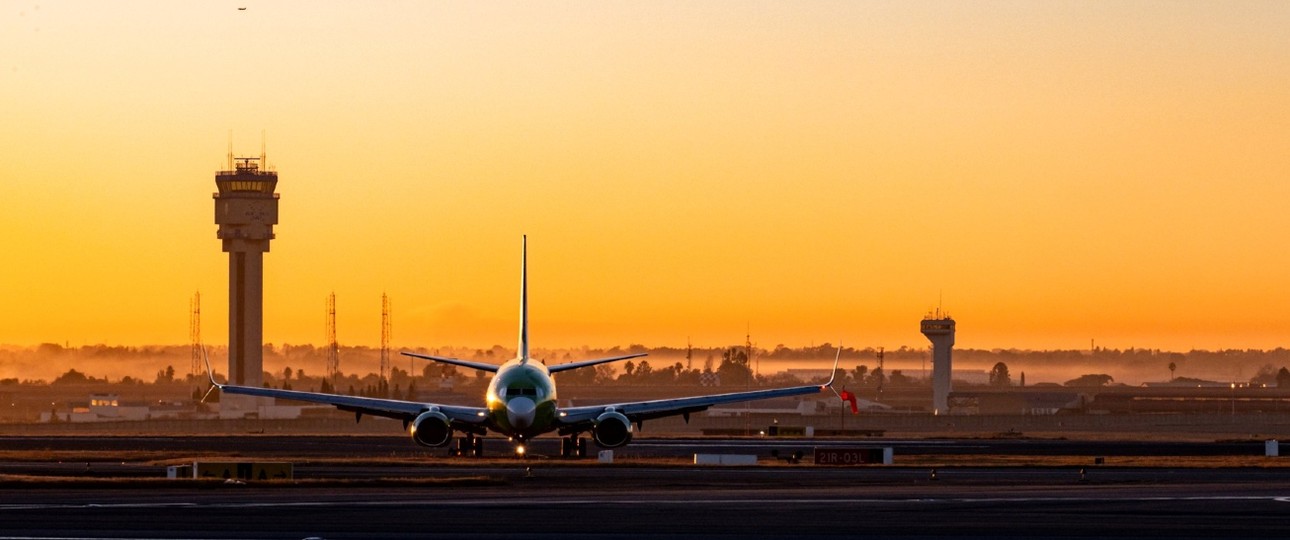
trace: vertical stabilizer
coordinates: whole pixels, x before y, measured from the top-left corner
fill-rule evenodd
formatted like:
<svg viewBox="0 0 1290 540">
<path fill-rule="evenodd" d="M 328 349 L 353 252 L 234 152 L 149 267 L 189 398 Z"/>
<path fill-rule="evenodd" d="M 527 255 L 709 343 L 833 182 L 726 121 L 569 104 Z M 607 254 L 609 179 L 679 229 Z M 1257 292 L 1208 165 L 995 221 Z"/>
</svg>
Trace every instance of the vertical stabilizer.
<svg viewBox="0 0 1290 540">
<path fill-rule="evenodd" d="M 520 323 L 517 353 L 517 357 L 523 362 L 529 358 L 528 319 L 527 269 L 527 238 L 525 234 L 522 238 L 521 290 Z"/>
</svg>

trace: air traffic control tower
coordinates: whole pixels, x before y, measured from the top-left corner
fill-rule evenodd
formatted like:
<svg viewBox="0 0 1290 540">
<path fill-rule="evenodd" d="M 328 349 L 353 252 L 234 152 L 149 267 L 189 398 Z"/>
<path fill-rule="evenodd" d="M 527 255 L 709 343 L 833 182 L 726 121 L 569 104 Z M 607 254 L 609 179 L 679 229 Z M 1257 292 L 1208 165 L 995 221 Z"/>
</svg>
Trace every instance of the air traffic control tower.
<svg viewBox="0 0 1290 540">
<path fill-rule="evenodd" d="M 264 154 L 257 158 L 245 157 L 234 158 L 230 149 L 227 170 L 217 172 L 215 179 L 219 191 L 214 195 L 217 236 L 222 242 L 222 249 L 229 254 L 229 383 L 257 387 L 262 386 L 263 298 L 263 254 L 269 251 L 270 241 L 274 238 L 273 227 L 277 222 L 279 196 L 275 191 L 278 175 L 266 167 Z M 221 416 L 236 411 L 251 412 L 259 403 L 254 397 L 221 395 Z"/>
<path fill-rule="evenodd" d="M 941 415 L 949 413 L 948 396 L 951 390 L 951 353 L 955 338 L 955 322 L 948 314 L 942 315 L 939 311 L 926 315 L 921 323 L 921 332 L 931 341 L 933 348 L 933 359 L 932 380 L 933 398 L 932 402 L 934 414 Z"/>
</svg>

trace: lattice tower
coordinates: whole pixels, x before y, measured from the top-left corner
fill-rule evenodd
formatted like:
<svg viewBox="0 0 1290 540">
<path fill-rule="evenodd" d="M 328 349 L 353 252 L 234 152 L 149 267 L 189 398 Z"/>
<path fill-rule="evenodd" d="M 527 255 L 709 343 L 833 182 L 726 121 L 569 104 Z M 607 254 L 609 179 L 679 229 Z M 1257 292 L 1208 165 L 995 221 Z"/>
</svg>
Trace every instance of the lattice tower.
<svg viewBox="0 0 1290 540">
<path fill-rule="evenodd" d="M 334 382 L 339 370 L 339 350 L 336 333 L 336 318 L 335 295 L 333 291 L 328 297 L 326 306 L 327 312 L 326 322 L 327 340 L 327 377 Z"/>
</svg>

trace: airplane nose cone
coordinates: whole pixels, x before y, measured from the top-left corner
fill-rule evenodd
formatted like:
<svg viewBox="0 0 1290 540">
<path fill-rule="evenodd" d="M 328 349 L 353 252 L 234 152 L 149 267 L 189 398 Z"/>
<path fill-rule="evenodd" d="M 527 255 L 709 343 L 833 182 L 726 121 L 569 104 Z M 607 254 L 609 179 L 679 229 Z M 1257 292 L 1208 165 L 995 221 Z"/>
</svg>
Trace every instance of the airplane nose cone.
<svg viewBox="0 0 1290 540">
<path fill-rule="evenodd" d="M 532 425 L 535 417 L 536 405 L 532 399 L 525 397 L 516 397 L 509 400 L 506 405 L 508 422 L 515 428 L 526 428 Z"/>
</svg>

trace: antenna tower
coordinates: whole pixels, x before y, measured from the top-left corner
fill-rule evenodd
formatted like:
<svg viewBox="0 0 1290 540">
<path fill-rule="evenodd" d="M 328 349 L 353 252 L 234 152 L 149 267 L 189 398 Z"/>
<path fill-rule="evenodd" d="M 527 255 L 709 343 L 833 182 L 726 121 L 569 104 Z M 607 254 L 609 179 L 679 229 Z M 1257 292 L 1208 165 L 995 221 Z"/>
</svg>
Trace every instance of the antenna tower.
<svg viewBox="0 0 1290 540">
<path fill-rule="evenodd" d="M 326 323 L 328 344 L 327 355 L 327 377 L 334 382 L 339 370 L 339 349 L 336 334 L 336 318 L 335 295 L 333 291 L 328 297 L 326 306 L 327 310 L 327 316 Z"/>
<path fill-rule="evenodd" d="M 689 338 L 687 337 L 686 369 L 688 371 L 692 370 L 692 346 Z"/>
<path fill-rule="evenodd" d="M 190 318 L 191 367 L 190 372 L 192 378 L 196 379 L 202 371 L 203 356 L 201 332 L 200 327 L 201 323 L 200 316 L 200 293 L 198 290 L 192 299 L 190 299 L 190 308 L 189 312 Z"/>
<path fill-rule="evenodd" d="M 388 386 L 390 371 L 390 357 L 391 323 L 390 302 L 387 295 L 383 292 L 382 299 L 381 349 L 380 360 L 381 379 Z"/>
<path fill-rule="evenodd" d="M 883 390 L 883 382 L 888 376 L 884 368 L 884 347 L 879 346 L 876 354 L 878 365 L 878 369 L 881 373 L 882 377 L 877 380 L 877 395 L 876 400 L 880 398 Z"/>
</svg>

